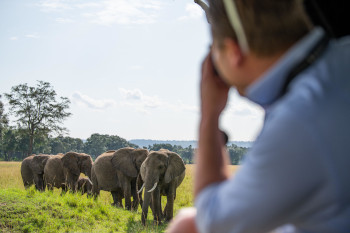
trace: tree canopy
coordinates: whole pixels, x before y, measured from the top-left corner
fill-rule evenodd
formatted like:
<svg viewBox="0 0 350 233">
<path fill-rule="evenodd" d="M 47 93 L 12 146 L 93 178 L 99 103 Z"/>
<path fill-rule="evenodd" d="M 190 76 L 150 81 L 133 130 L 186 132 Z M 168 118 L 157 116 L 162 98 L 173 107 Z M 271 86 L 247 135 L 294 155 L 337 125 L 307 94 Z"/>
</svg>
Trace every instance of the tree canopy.
<svg viewBox="0 0 350 233">
<path fill-rule="evenodd" d="M 4 106 L 1 100 L 0 100 L 0 153 L 3 153 L 3 149 L 4 145 L 3 140 L 4 128 L 5 130 L 8 124 L 8 119 L 7 115 L 6 115 L 4 110 Z M 1 95 L 0 94 L 0 99 L 1 99 Z"/>
<path fill-rule="evenodd" d="M 60 133 L 67 129 L 61 126 L 64 120 L 72 114 L 66 111 L 69 107 L 70 102 L 68 98 L 62 97 L 57 101 L 57 94 L 49 82 L 39 81 L 36 87 L 32 87 L 25 84 L 18 85 L 11 88 L 11 93 L 4 93 L 9 102 L 10 108 L 10 113 L 18 118 L 17 121 L 19 128 L 24 129 L 27 133 L 29 138 L 28 155 L 32 153 L 34 140 L 40 137 L 40 136 L 49 134 L 53 132 Z"/>
</svg>

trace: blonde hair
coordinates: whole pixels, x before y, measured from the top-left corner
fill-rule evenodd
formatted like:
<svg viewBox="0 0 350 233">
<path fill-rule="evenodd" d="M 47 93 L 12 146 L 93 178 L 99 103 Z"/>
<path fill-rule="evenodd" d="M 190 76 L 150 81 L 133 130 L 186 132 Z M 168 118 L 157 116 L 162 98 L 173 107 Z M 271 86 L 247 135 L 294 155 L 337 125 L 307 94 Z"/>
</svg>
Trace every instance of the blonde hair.
<svg viewBox="0 0 350 233">
<path fill-rule="evenodd" d="M 312 25 L 304 10 L 303 4 L 302 0 L 230 0 L 234 1 L 240 18 L 250 51 L 260 56 L 266 56 L 273 55 L 279 52 L 284 51 L 310 31 Z M 219 42 L 228 37 L 237 41 L 237 37 L 228 18 L 226 9 L 222 0 L 209 0 L 209 14 L 211 18 L 211 26 L 213 37 L 219 41 Z"/>
</svg>

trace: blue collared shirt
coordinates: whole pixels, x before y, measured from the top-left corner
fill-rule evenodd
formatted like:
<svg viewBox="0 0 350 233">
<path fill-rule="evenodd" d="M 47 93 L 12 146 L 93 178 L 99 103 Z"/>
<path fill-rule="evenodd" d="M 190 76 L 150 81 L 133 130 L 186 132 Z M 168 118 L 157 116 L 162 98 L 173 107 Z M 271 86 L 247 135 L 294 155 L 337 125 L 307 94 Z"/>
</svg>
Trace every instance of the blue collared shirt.
<svg viewBox="0 0 350 233">
<path fill-rule="evenodd" d="M 350 43 L 350 37 L 345 37 L 338 40 L 331 40 L 323 54 L 310 66 L 295 77 L 289 86 L 288 92 L 282 98 L 278 95 L 291 68 L 306 56 L 307 51 L 317 43 L 324 33 L 322 29 L 316 28 L 296 44 L 269 70 L 255 83 L 247 89 L 247 98 L 265 108 L 265 122 L 260 134 L 247 154 L 246 158 L 236 174 L 227 181 L 208 186 L 196 198 L 197 217 L 196 221 L 199 232 L 267 232 L 286 224 L 293 225 L 295 232 L 340 233 L 350 232 Z"/>
</svg>

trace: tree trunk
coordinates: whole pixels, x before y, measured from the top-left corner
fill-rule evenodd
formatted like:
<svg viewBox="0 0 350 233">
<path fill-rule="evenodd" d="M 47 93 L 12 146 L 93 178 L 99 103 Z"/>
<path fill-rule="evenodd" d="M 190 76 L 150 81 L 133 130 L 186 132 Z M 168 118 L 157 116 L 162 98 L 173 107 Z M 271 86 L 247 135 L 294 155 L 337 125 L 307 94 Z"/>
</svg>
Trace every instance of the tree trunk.
<svg viewBox="0 0 350 233">
<path fill-rule="evenodd" d="M 28 155 L 29 157 L 31 155 L 33 150 L 34 136 L 33 134 L 30 134 L 29 138 L 29 142 Z"/>
</svg>

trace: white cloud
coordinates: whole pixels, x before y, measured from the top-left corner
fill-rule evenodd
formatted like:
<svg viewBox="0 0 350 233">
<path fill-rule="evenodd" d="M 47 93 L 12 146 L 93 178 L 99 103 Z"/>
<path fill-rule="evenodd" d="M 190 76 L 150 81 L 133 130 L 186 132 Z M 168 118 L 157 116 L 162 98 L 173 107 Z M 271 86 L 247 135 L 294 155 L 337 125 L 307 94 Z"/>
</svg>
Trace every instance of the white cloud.
<svg viewBox="0 0 350 233">
<path fill-rule="evenodd" d="M 26 38 L 37 39 L 41 37 L 35 34 L 29 34 L 25 35 Z"/>
<path fill-rule="evenodd" d="M 179 18 L 179 20 L 183 20 L 194 19 L 202 17 L 204 14 L 203 10 L 197 4 L 191 3 L 187 3 L 185 8 L 186 14 L 186 15 Z"/>
<path fill-rule="evenodd" d="M 42 11 L 47 12 L 64 12 L 70 9 L 74 15 L 82 16 L 89 20 L 90 22 L 103 25 L 122 24 L 149 24 L 155 22 L 163 5 L 161 0 L 121 0 L 90 1 L 76 0 L 75 1 L 61 0 L 45 0 L 38 4 Z M 62 23 L 62 20 L 57 21 Z"/>
<path fill-rule="evenodd" d="M 160 98 L 156 96 L 148 96 L 143 94 L 141 90 L 138 89 L 128 90 L 121 88 L 119 90 L 123 99 L 122 105 L 129 106 L 134 108 L 138 111 L 149 113 L 148 109 L 152 109 L 157 108 L 165 104 L 160 100 Z"/>
<path fill-rule="evenodd" d="M 56 18 L 56 20 L 55 21 L 59 23 L 70 23 L 74 21 L 74 20 L 67 18 Z"/>
<path fill-rule="evenodd" d="M 129 67 L 129 70 L 141 70 L 145 67 L 138 65 L 133 65 Z"/>
<path fill-rule="evenodd" d="M 14 37 L 10 37 L 9 39 L 14 41 L 20 39 L 16 36 L 12 36 Z"/>
<path fill-rule="evenodd" d="M 96 8 L 101 7 L 101 3 L 93 2 L 83 2 L 85 3 L 80 3 L 75 5 L 75 7 L 82 9 L 83 8 Z"/>
<path fill-rule="evenodd" d="M 199 112 L 199 106 L 195 105 L 191 105 L 184 103 L 180 101 L 176 104 L 168 104 L 167 107 L 171 110 L 175 112 L 188 112 L 198 114 Z"/>
<path fill-rule="evenodd" d="M 90 18 L 91 22 L 104 25 L 119 24 L 147 24 L 155 22 L 157 16 L 157 12 L 161 7 L 160 1 L 152 1 L 132 0 L 134 1 L 126 0 L 109 0 L 107 1 L 103 1 L 100 6 L 102 9 L 96 12 L 90 13 L 85 14 L 86 17 Z"/>
<path fill-rule="evenodd" d="M 41 9 L 42 11 L 46 12 L 50 12 L 54 11 L 55 12 L 60 11 L 64 11 L 72 8 L 69 3 L 68 4 L 66 0 L 42 0 L 38 5 Z"/>
<path fill-rule="evenodd" d="M 151 109 L 155 109 L 160 108 L 165 109 L 172 112 L 187 112 L 199 114 L 199 107 L 194 105 L 187 104 L 180 101 L 175 104 L 169 103 L 162 100 L 157 96 L 148 96 L 144 94 L 141 90 L 137 89 L 129 90 L 121 88 L 119 90 L 123 99 L 122 106 L 128 106 L 133 108 L 137 111 L 149 114 Z"/>
<path fill-rule="evenodd" d="M 122 96 L 124 99 L 129 101 L 130 100 L 141 100 L 143 95 L 143 94 L 139 89 L 129 90 L 128 90 L 121 88 L 118 90 L 120 91 Z"/>
<path fill-rule="evenodd" d="M 110 107 L 112 107 L 116 105 L 116 102 L 113 100 L 107 99 L 97 100 L 99 99 L 94 99 L 90 97 L 87 95 L 82 94 L 79 92 L 75 92 L 71 97 L 72 102 L 78 105 L 85 106 L 97 110 L 101 110 L 106 109 Z"/>
</svg>

